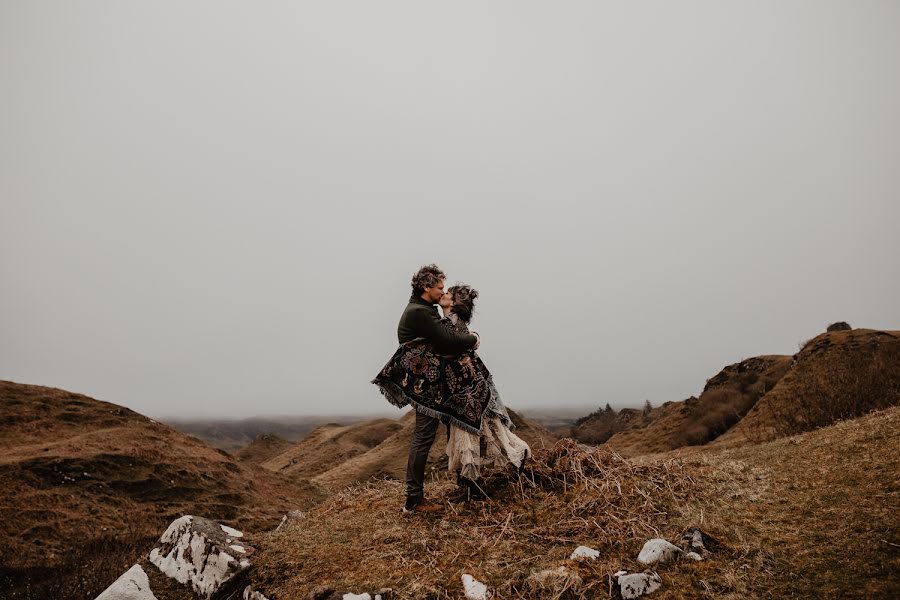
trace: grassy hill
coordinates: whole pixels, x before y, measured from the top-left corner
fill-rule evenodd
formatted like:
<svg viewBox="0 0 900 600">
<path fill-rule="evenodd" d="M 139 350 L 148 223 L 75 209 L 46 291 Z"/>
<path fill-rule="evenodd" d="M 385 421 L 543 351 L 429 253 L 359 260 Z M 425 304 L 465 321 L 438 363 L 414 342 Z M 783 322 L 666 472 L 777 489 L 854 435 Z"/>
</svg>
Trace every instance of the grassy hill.
<svg viewBox="0 0 900 600">
<path fill-rule="evenodd" d="M 881 331 L 865 329 L 826 332 L 806 342 L 798 354 L 794 356 L 791 368 L 771 391 L 765 394 L 746 416 L 716 442 L 725 445 L 741 444 L 747 441 L 760 441 L 809 430 L 843 419 L 900 404 L 900 331 Z"/>
<path fill-rule="evenodd" d="M 375 448 L 403 426 L 399 421 L 388 419 L 376 419 L 349 426 L 334 424 L 320 426 L 299 442 L 292 445 L 263 463 L 263 467 L 273 471 L 296 474 L 305 477 L 314 477 L 352 458 Z"/>
<path fill-rule="evenodd" d="M 684 446 L 702 445 L 715 439 L 727 431 L 742 419 L 760 399 L 773 389 L 791 367 L 792 357 L 773 355 L 750 358 L 726 367 L 707 382 L 701 396 L 678 402 L 670 402 L 654 409 L 647 415 L 633 416 L 621 430 L 613 434 L 606 442 L 613 449 L 628 456 L 665 451 Z"/>
<path fill-rule="evenodd" d="M 322 497 L 320 491 L 308 482 L 281 476 L 236 460 L 224 452 L 126 408 L 59 389 L 0 381 L 0 523 L 0 585 L 4 598 L 30 597 L 93 598 L 133 562 L 137 553 L 150 546 L 172 519 L 184 514 L 201 514 L 241 528 L 264 530 L 274 526 L 287 510 L 307 507 Z"/>
<path fill-rule="evenodd" d="M 900 404 L 900 332 L 863 329 L 828 331 L 806 342 L 796 356 L 768 355 L 749 358 L 728 366 L 708 380 L 701 395 L 646 410 L 626 409 L 602 409 L 578 420 L 571 430 L 573 438 L 588 444 L 604 444 L 626 456 L 663 452 L 682 447 L 708 444 L 733 445 L 764 441 L 824 426 L 839 420 Z"/>
</svg>

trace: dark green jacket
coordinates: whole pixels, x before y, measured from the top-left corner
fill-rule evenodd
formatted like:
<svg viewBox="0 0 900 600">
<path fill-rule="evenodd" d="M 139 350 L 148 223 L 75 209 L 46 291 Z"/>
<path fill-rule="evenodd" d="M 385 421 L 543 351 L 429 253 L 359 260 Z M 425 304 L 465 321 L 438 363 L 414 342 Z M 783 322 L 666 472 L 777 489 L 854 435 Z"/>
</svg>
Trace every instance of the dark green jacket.
<svg viewBox="0 0 900 600">
<path fill-rule="evenodd" d="M 434 345 L 435 350 L 440 354 L 451 355 L 460 354 L 466 350 L 473 349 L 477 341 L 477 336 L 454 331 L 442 324 L 434 306 L 417 296 L 412 296 L 400 319 L 398 327 L 398 341 L 402 344 L 418 338 L 424 338 Z"/>
</svg>

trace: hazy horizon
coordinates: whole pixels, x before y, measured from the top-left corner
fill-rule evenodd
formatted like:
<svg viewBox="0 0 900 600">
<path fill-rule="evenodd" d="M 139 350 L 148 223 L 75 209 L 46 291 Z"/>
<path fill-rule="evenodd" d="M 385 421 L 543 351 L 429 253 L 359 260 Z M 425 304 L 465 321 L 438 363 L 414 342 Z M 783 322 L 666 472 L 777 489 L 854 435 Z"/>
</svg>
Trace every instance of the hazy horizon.
<svg viewBox="0 0 900 600">
<path fill-rule="evenodd" d="M 431 261 L 480 291 L 472 328 L 482 334 L 481 354 L 510 408 L 658 404 L 699 394 L 708 377 L 748 356 L 796 353 L 799 344 L 841 319 L 856 328 L 900 329 L 900 74 L 900 3 L 814 2 L 495 3 L 443 6 L 406 2 L 259 5 L 231 2 L 160 5 L 105 1 L 52 4 L 8 0 L 0 8 L 0 281 L 0 379 L 62 388 L 132 408 L 153 418 L 389 413 L 393 410 L 370 381 L 393 352 L 412 273 Z"/>
</svg>

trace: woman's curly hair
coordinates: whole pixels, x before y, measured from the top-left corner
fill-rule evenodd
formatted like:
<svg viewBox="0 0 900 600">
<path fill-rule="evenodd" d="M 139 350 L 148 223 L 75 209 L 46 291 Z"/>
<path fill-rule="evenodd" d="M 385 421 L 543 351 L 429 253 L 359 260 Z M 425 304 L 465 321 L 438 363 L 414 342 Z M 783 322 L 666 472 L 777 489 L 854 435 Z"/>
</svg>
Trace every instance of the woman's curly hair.
<svg viewBox="0 0 900 600">
<path fill-rule="evenodd" d="M 450 310 L 466 323 L 470 323 L 474 309 L 474 303 L 478 296 L 478 291 L 466 284 L 459 283 L 449 288 L 448 293 L 450 293 L 453 299 L 453 304 Z"/>
<path fill-rule="evenodd" d="M 423 294 L 426 288 L 434 287 L 441 280 L 446 278 L 444 273 L 436 264 L 430 264 L 421 267 L 413 276 L 411 282 L 412 289 L 415 296 L 419 296 Z"/>
</svg>

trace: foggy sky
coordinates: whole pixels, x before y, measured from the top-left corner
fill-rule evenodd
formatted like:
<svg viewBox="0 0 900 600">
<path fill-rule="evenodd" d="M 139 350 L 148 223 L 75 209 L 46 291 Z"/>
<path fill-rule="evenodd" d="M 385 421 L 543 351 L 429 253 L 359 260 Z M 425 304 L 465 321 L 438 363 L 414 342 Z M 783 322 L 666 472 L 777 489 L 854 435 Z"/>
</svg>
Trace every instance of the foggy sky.
<svg viewBox="0 0 900 600">
<path fill-rule="evenodd" d="M 884 1 L 456 3 L 388 2 L 46 2 L 2 0 L 0 18 L 0 379 L 66 388 L 158 417 L 387 412 L 393 410 L 369 382 L 396 348 L 396 324 L 409 296 L 409 278 L 421 264 L 437 262 L 454 282 L 467 281 L 481 292 L 472 327 L 482 335 L 481 354 L 510 407 L 659 403 L 695 395 L 722 366 L 759 354 L 790 354 L 834 320 L 877 329 L 900 329 L 900 3 Z"/>
</svg>

